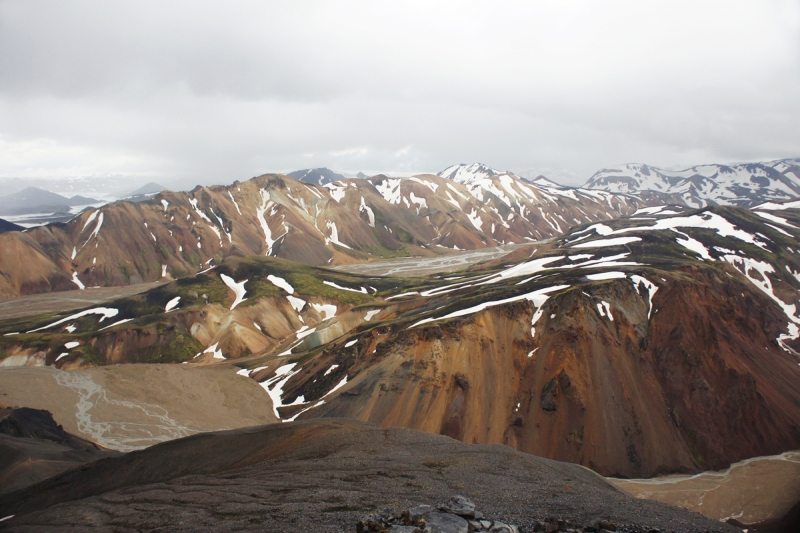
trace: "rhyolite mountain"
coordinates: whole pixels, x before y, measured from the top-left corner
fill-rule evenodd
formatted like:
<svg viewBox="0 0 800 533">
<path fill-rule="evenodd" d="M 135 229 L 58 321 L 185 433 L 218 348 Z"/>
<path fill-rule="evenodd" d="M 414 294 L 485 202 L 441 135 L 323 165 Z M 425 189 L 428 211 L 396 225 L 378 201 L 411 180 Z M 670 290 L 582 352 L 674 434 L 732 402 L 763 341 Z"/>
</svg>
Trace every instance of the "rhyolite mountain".
<svg viewBox="0 0 800 533">
<path fill-rule="evenodd" d="M 744 205 L 793 195 L 798 169 L 795 159 L 778 162 L 724 167 L 709 165 L 687 171 L 682 179 L 647 167 L 627 167 L 635 175 L 629 179 L 616 172 L 599 173 L 583 188 L 564 187 L 542 177 L 529 181 L 478 163 L 452 166 L 436 175 L 391 178 L 381 175 L 370 178 L 330 181 L 322 186 L 279 175 L 267 175 L 228 186 L 197 187 L 191 192 L 162 192 L 140 202 L 118 202 L 83 212 L 67 223 L 59 223 L 0 236 L 0 297 L 90 286 L 119 285 L 189 275 L 232 255 L 255 255 L 279 257 L 311 265 L 337 265 L 383 257 L 438 254 L 446 249 L 463 250 L 538 241 L 560 235 L 574 225 L 629 215 L 641 207 L 674 203 L 692 206 L 731 203 Z M 313 171 L 298 171 L 300 178 L 325 181 L 341 175 Z"/>
<path fill-rule="evenodd" d="M 401 179 L 376 176 L 368 180 L 350 179 L 319 186 L 280 175 L 267 175 L 226 186 L 198 187 L 190 192 L 164 191 L 141 203 L 121 201 L 79 213 L 73 220 L 0 235 L 0 297 L 92 286 L 122 285 L 196 273 L 231 256 L 274 256 L 310 265 L 337 265 L 384 257 L 436 254 L 446 250 L 476 249 L 504 244 L 531 242 L 559 235 L 573 225 L 627 215 L 646 204 L 632 197 L 599 191 L 584 191 L 529 183 L 505 172 L 487 181 L 464 185 L 432 174 Z"/>
<path fill-rule="evenodd" d="M 649 200 L 658 200 L 662 203 L 676 203 L 694 207 L 703 207 L 709 205 L 735 205 L 747 207 L 766 201 L 783 201 L 800 196 L 800 159 L 783 159 L 767 162 L 724 165 L 714 164 L 701 165 L 678 171 L 669 171 L 642 164 L 630 164 L 600 170 L 592 176 L 582 188 L 634 195 Z"/>
<path fill-rule="evenodd" d="M 231 255 L 202 274 L 185 277 L 137 296 L 80 311 L 0 322 L 2 364 L 46 364 L 65 369 L 121 362 L 235 363 L 270 394 L 275 414 L 283 420 L 346 417 L 387 426 L 407 426 L 473 443 L 502 443 L 536 455 L 579 463 L 606 475 L 630 477 L 718 469 L 748 457 L 775 454 L 800 447 L 800 267 L 800 203 L 766 204 L 754 209 L 721 206 L 692 211 L 680 206 L 642 208 L 632 217 L 577 226 L 553 241 L 519 248 L 506 257 L 460 273 L 419 278 L 366 277 L 274 258 Z"/>
</svg>

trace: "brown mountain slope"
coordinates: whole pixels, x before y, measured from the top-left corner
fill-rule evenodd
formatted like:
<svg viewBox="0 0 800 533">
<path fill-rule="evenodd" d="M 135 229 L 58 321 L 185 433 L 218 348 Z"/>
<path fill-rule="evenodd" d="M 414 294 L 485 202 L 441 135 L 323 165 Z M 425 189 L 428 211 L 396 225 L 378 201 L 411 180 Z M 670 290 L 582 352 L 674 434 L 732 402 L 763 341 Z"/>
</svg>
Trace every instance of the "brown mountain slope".
<svg viewBox="0 0 800 533">
<path fill-rule="evenodd" d="M 281 420 L 342 415 L 385 425 L 405 425 L 480 443 L 504 443 L 546 456 L 579 462 L 607 475 L 646 476 L 664 472 L 692 472 L 725 466 L 740 459 L 800 448 L 800 319 L 795 302 L 800 298 L 799 210 L 779 206 L 771 212 L 721 208 L 676 213 L 670 210 L 578 228 L 552 242 L 473 271 L 421 279 L 371 278 L 269 258 L 230 258 L 206 274 L 185 278 L 134 298 L 109 303 L 87 316 L 26 318 L 2 323 L 0 364 L 19 364 L 23 356 L 64 368 L 120 361 L 190 361 L 206 364 L 232 359 L 267 391 Z M 96 313 L 113 314 L 116 324 L 99 320 Z"/>
<path fill-rule="evenodd" d="M 109 286 L 154 281 L 167 276 L 178 278 L 204 269 L 231 255 L 253 255 L 279 257 L 309 265 L 336 265 L 389 256 L 435 253 L 437 247 L 473 249 L 504 243 L 519 243 L 556 235 L 573 223 L 598 220 L 633 212 L 642 202 L 600 191 L 579 198 L 559 197 L 535 191 L 535 186 L 508 177 L 502 202 L 492 192 L 476 199 L 465 186 L 435 176 L 350 180 L 321 186 L 303 183 L 281 175 L 266 175 L 229 186 L 199 187 L 188 193 L 163 192 L 144 202 L 117 202 L 81 213 L 71 221 L 0 235 L 0 298 L 87 286 Z"/>
<path fill-rule="evenodd" d="M 658 312 L 647 320 L 648 303 L 628 279 L 611 281 L 595 287 L 577 287 L 548 299 L 532 340 L 528 332 L 535 307 L 527 302 L 496 307 L 445 325 L 393 332 L 381 338 L 363 338 L 355 347 L 355 358 L 332 349 L 329 362 L 306 366 L 309 382 L 333 363 L 351 364 L 346 373 L 353 376 L 339 396 L 303 416 L 351 417 L 388 426 L 399 425 L 445 434 L 466 442 L 504 443 L 529 453 L 583 464 L 605 475 L 645 477 L 665 472 L 697 471 L 722 467 L 743 458 L 776 453 L 800 446 L 800 373 L 795 359 L 773 346 L 782 317 L 765 299 L 741 283 L 730 282 L 724 272 L 692 270 L 665 274 L 653 303 Z M 285 404 L 309 386 L 299 379 L 284 386 Z M 609 301 L 614 322 L 598 315 L 597 303 Z"/>
</svg>

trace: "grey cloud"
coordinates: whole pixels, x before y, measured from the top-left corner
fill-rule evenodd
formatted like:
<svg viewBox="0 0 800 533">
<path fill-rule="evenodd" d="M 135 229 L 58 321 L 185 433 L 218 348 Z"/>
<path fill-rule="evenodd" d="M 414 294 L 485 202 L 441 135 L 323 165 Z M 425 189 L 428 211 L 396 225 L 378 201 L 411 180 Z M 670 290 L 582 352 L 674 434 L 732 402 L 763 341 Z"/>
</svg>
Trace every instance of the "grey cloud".
<svg viewBox="0 0 800 533">
<path fill-rule="evenodd" d="M 800 1 L 667 2 L 423 2 L 133 2 L 0 2 L 0 176 L 93 172 L 154 174 L 206 183 L 244 178 L 264 172 L 325 165 L 341 171 L 434 172 L 454 163 L 481 161 L 496 167 L 530 173 L 541 172 L 577 185 L 601 167 L 633 161 L 665 166 L 799 156 L 800 80 Z M 49 158 L 30 146 L 56 146 Z"/>
</svg>

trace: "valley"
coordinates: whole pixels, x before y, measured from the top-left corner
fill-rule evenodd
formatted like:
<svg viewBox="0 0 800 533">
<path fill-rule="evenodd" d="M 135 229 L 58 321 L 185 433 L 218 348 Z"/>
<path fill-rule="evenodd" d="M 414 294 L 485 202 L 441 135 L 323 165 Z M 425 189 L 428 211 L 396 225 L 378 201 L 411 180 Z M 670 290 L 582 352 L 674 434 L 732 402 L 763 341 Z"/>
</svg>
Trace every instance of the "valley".
<svg viewBox="0 0 800 533">
<path fill-rule="evenodd" d="M 775 456 L 751 458 L 734 464 L 722 471 L 711 471 L 691 476 L 675 475 L 645 479 L 608 479 L 611 483 L 628 493 L 637 497 L 660 501 L 691 510 L 721 521 L 734 520 L 740 524 L 753 530 L 753 525 L 777 522 L 798 505 L 797 496 L 800 492 L 800 452 L 792 451 Z"/>
<path fill-rule="evenodd" d="M 22 406 L 49 411 L 68 432 L 113 450 L 127 452 L 201 432 L 266 424 L 276 421 L 266 392 L 254 382 L 237 375 L 235 369 L 215 367 L 188 368 L 182 365 L 116 365 L 68 372 L 52 368 L 30 367 L 0 369 L 0 401 L 7 406 Z"/>
<path fill-rule="evenodd" d="M 156 287 L 164 281 L 152 282 L 116 287 L 100 287 L 83 290 L 75 289 L 66 291 L 42 293 L 8 299 L 0 301 L 0 319 L 16 318 L 38 314 L 63 312 L 88 306 L 100 304 L 107 301 L 119 298 L 136 295 Z"/>
<path fill-rule="evenodd" d="M 433 274 L 453 272 L 464 269 L 474 264 L 502 257 L 520 245 L 502 245 L 495 248 L 477 250 L 473 251 L 456 251 L 434 257 L 415 257 L 395 259 L 379 260 L 367 263 L 359 263 L 334 267 L 337 270 L 365 275 L 379 276 L 422 277 Z"/>
</svg>

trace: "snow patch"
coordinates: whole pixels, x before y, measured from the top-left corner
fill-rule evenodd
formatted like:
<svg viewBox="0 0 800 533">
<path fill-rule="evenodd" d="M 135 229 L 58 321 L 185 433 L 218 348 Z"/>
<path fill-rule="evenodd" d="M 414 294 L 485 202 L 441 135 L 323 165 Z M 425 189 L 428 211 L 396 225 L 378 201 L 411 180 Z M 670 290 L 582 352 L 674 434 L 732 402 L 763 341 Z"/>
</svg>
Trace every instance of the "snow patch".
<svg viewBox="0 0 800 533">
<path fill-rule="evenodd" d="M 215 343 L 204 350 L 203 353 L 211 353 L 213 354 L 213 358 L 218 359 L 226 359 L 223 354 L 221 350 L 217 350 L 218 344 L 220 343 Z"/>
<path fill-rule="evenodd" d="M 594 274 L 587 275 L 586 277 L 591 280 L 596 281 L 612 279 L 626 278 L 627 276 L 624 272 L 612 271 L 610 272 L 606 272 Z"/>
<path fill-rule="evenodd" d="M 344 243 L 339 240 L 338 234 L 338 230 L 335 222 L 331 221 L 327 221 L 326 225 L 330 232 L 330 237 L 326 239 L 326 244 L 330 244 L 328 243 L 331 242 L 345 248 L 351 249 L 351 247 Z"/>
<path fill-rule="evenodd" d="M 362 195 L 361 199 L 361 203 L 359 209 L 360 212 L 366 212 L 369 220 L 369 225 L 374 228 L 375 226 L 375 216 L 372 208 L 366 205 L 364 197 Z"/>
<path fill-rule="evenodd" d="M 541 306 L 548 297 L 548 293 L 563 289 L 569 287 L 569 285 L 559 285 L 543 288 L 533 292 L 495 301 L 484 302 L 475 306 L 455 311 L 441 317 L 433 317 L 424 319 L 413 324 L 409 329 L 420 325 L 438 320 L 442 320 L 471 314 L 482 311 L 490 307 L 504 304 L 526 299 L 532 302 L 538 308 L 537 315 L 541 310 Z M 535 314 L 533 322 L 534 324 L 538 318 Z"/>
<path fill-rule="evenodd" d="M 639 291 L 639 286 L 642 285 L 648 290 L 648 319 L 650 319 L 653 308 L 653 297 L 656 292 L 658 288 L 654 283 L 641 276 L 637 275 L 631 275 L 630 278 L 632 282 L 638 293 Z"/>
<path fill-rule="evenodd" d="M 292 286 L 284 279 L 280 277 L 272 275 L 268 275 L 267 279 L 276 286 L 284 290 L 290 294 L 294 294 L 294 290 Z"/>
<path fill-rule="evenodd" d="M 361 293 L 366 294 L 368 293 L 366 288 L 362 287 L 358 290 L 352 288 L 340 286 L 333 282 L 327 281 L 323 281 L 323 283 L 329 286 L 336 288 L 336 289 L 348 291 Z"/>
<path fill-rule="evenodd" d="M 172 299 L 166 304 L 165 308 L 165 312 L 169 312 L 178 306 L 179 302 L 181 298 L 180 296 L 176 296 L 176 297 Z"/>
<path fill-rule="evenodd" d="M 99 307 L 82 311 L 59 320 L 50 324 L 27 332 L 28 333 L 38 332 L 39 331 L 50 328 L 75 319 L 94 314 L 101 315 L 99 322 L 101 322 L 107 318 L 111 318 L 119 314 L 119 310 L 114 308 Z"/>
<path fill-rule="evenodd" d="M 333 304 L 321 304 L 311 303 L 312 307 L 319 313 L 323 316 L 323 320 L 327 320 L 335 316 L 338 310 L 337 306 Z"/>
<path fill-rule="evenodd" d="M 637 237 L 616 237 L 618 238 L 606 239 L 601 239 L 593 241 L 583 242 L 571 245 L 574 248 L 582 248 L 605 247 L 618 246 L 627 244 L 632 242 L 641 241 L 641 238 Z"/>
<path fill-rule="evenodd" d="M 244 287 L 248 280 L 245 280 L 237 283 L 234 279 L 224 274 L 220 274 L 220 277 L 225 284 L 228 287 L 235 292 L 236 298 L 230 308 L 232 310 L 239 304 L 245 300 L 246 289 Z"/>
<path fill-rule="evenodd" d="M 306 301 L 300 298 L 290 295 L 288 295 L 287 298 L 292 306 L 296 312 L 300 312 L 306 304 Z"/>
</svg>

